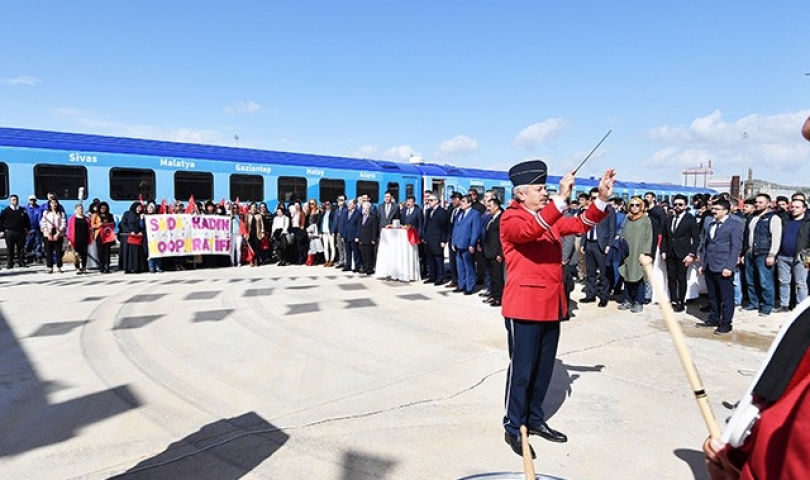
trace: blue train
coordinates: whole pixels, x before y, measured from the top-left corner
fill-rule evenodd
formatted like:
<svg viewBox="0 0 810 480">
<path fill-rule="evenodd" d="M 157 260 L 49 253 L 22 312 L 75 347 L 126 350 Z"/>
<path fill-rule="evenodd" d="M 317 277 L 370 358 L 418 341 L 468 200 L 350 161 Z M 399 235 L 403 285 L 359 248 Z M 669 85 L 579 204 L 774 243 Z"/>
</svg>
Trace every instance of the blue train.
<svg viewBox="0 0 810 480">
<path fill-rule="evenodd" d="M 271 210 L 280 202 L 313 198 L 320 200 L 334 199 L 342 193 L 350 198 L 367 194 L 374 203 L 379 202 L 383 193 L 389 191 L 400 201 L 413 194 L 420 204 L 424 190 L 433 190 L 446 202 L 454 190 L 464 193 L 475 187 L 480 192 L 493 189 L 503 201 L 511 200 L 511 184 L 506 172 L 448 166 L 428 163 L 406 164 L 384 161 L 148 140 L 10 128 L 0 128 L 0 203 L 5 204 L 11 194 L 19 195 L 22 204 L 31 193 L 43 202 L 51 191 L 62 201 L 78 200 L 80 186 L 84 189 L 87 199 L 96 197 L 109 202 L 114 213 L 120 214 L 139 198 L 171 201 L 175 199 L 185 202 L 192 194 L 196 200 L 238 199 L 245 201 L 266 201 Z M 691 196 L 707 190 L 667 184 L 617 182 L 615 193 L 625 198 L 653 190 L 663 202 L 678 192 Z M 598 184 L 598 178 L 577 178 L 576 193 L 585 192 Z M 560 176 L 549 176 L 549 186 L 558 185 Z"/>
</svg>

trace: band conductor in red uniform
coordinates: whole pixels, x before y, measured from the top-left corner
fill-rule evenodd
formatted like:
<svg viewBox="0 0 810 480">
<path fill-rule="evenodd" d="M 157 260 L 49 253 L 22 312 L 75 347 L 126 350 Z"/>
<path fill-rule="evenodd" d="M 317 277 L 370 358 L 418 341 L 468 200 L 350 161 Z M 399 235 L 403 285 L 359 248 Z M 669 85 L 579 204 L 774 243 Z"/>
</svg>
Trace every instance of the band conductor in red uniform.
<svg viewBox="0 0 810 480">
<path fill-rule="evenodd" d="M 585 233 L 607 216 L 608 200 L 612 192 L 615 174 L 613 169 L 606 171 L 599 183 L 599 196 L 583 214 L 577 217 L 562 218 L 574 185 L 573 171 L 562 178 L 557 194 L 550 198 L 546 189 L 547 165 L 539 159 L 516 164 L 508 173 L 514 186 L 514 200 L 502 215 L 500 231 L 506 266 L 506 282 L 502 299 L 502 310 L 508 337 L 510 363 L 507 374 L 504 425 L 506 442 L 517 455 L 522 455 L 519 428 L 526 424 L 530 435 L 537 435 L 554 442 L 566 442 L 568 437 L 547 425 L 543 409 L 543 403 L 552 375 L 560 332 L 560 320 L 568 313 L 563 278 L 561 237 L 568 235 Z"/>
</svg>

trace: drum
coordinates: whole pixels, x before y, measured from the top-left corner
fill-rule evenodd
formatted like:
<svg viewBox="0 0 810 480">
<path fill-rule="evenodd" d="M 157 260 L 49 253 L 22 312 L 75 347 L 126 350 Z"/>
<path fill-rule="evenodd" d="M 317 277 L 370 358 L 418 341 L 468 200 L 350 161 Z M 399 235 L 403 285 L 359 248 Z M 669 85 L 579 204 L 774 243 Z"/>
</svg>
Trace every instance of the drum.
<svg viewBox="0 0 810 480">
<path fill-rule="evenodd" d="M 525 480 L 525 473 L 503 472 L 497 472 L 491 473 L 480 474 L 464 477 L 458 480 Z M 565 480 L 558 477 L 536 474 L 535 476 L 535 480 Z"/>
</svg>

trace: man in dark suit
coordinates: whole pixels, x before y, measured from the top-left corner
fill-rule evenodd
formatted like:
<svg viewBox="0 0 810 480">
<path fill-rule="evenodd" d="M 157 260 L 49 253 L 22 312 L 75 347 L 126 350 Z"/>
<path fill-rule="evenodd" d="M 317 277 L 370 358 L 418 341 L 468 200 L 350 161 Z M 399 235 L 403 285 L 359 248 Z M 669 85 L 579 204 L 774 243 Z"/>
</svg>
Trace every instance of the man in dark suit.
<svg viewBox="0 0 810 480">
<path fill-rule="evenodd" d="M 710 314 L 706 322 L 698 325 L 708 327 L 716 327 L 714 334 L 723 334 L 731 332 L 734 309 L 734 297 L 733 276 L 736 269 L 743 242 L 744 225 L 737 217 L 729 215 L 730 207 L 729 201 L 720 197 L 712 206 L 713 220 L 705 222 L 701 257 L 702 265 L 700 271 L 705 275 L 710 307 Z"/>
<path fill-rule="evenodd" d="M 462 196 L 458 191 L 453 191 L 450 198 L 451 203 L 448 207 L 448 223 L 446 243 L 451 243 L 457 215 L 461 212 L 460 203 Z M 449 288 L 458 288 L 458 273 L 455 253 L 451 250 L 449 253 L 449 262 L 451 281 L 445 286 Z"/>
<path fill-rule="evenodd" d="M 614 208 L 609 208 L 607 217 L 594 228 L 581 235 L 581 245 L 585 258 L 587 276 L 586 285 L 586 296 L 580 302 L 585 303 L 591 303 L 599 299 L 599 307 L 605 308 L 608 304 L 609 284 L 606 269 L 606 260 L 610 244 L 616 234 L 616 216 Z M 599 189 L 595 187 L 590 190 L 590 198 L 592 203 L 599 195 Z"/>
<path fill-rule="evenodd" d="M 504 286 L 504 256 L 500 238 L 500 217 L 502 212 L 500 200 L 496 196 L 492 196 L 487 200 L 489 212 L 489 214 L 483 227 L 484 235 L 482 242 L 482 251 L 485 261 L 485 265 L 489 273 L 490 285 L 489 296 L 483 301 L 495 307 L 501 306 L 502 295 Z"/>
<path fill-rule="evenodd" d="M 400 213 L 400 218 L 402 225 L 409 225 L 413 228 L 417 228 L 417 233 L 420 233 L 423 225 L 423 217 L 422 212 L 418 205 L 417 206 L 415 196 L 409 195 L 406 199 L 406 204 Z"/>
<path fill-rule="evenodd" d="M 652 222 L 654 244 L 656 247 L 656 251 L 653 252 L 653 257 L 655 257 L 659 240 L 665 227 L 667 215 L 662 206 L 657 201 L 655 193 L 650 191 L 645 193 L 644 198 L 645 202 L 647 205 L 647 214 L 650 218 Z"/>
<path fill-rule="evenodd" d="M 361 222 L 361 213 L 356 207 L 356 201 L 351 198 L 348 202 L 347 216 L 344 240 L 346 245 L 346 257 L 343 271 L 350 271 L 359 272 L 362 267 L 359 248 L 359 237 Z"/>
<path fill-rule="evenodd" d="M 439 203 L 437 195 L 432 193 L 427 198 L 428 206 L 421 238 L 425 248 L 427 267 L 427 278 L 424 283 L 433 283 L 436 285 L 442 285 L 444 277 L 444 249 L 447 241 L 448 219 L 448 213 Z"/>
<path fill-rule="evenodd" d="M 375 251 L 380 231 L 378 227 L 378 220 L 377 215 L 372 215 L 371 203 L 365 202 L 362 206 L 362 215 L 358 237 L 359 246 L 363 267 L 362 272 L 368 275 L 372 275 L 376 264 Z"/>
<path fill-rule="evenodd" d="M 674 311 L 681 312 L 685 310 L 684 302 L 687 290 L 687 273 L 697 254 L 697 248 L 700 241 L 700 232 L 698 224 L 694 217 L 687 209 L 687 197 L 679 194 L 673 197 L 673 214 L 671 219 L 667 221 L 663 232 L 662 249 L 662 258 L 666 261 L 668 284 L 670 299 Z"/>
<path fill-rule="evenodd" d="M 470 195 L 466 195 L 460 201 L 461 210 L 456 216 L 456 223 L 454 227 L 452 239 L 452 250 L 457 255 L 458 281 L 458 286 L 453 292 L 463 292 L 466 296 L 474 293 L 476 282 L 476 274 L 474 260 L 474 256 L 481 232 L 481 214 L 476 210 L 472 208 L 473 201 Z"/>
<path fill-rule="evenodd" d="M 400 217 L 400 211 L 396 201 L 390 191 L 386 191 L 384 195 L 384 200 L 377 210 L 378 216 L 378 225 L 379 229 L 385 228 L 385 226 L 392 224 L 394 220 L 398 220 Z"/>
<path fill-rule="evenodd" d="M 337 206 L 335 210 L 336 224 L 336 239 L 335 237 L 336 248 L 338 255 L 338 260 L 335 266 L 339 268 L 344 267 L 347 262 L 347 246 L 345 240 L 347 221 L 348 208 L 347 208 L 344 194 L 337 197 Z"/>
</svg>

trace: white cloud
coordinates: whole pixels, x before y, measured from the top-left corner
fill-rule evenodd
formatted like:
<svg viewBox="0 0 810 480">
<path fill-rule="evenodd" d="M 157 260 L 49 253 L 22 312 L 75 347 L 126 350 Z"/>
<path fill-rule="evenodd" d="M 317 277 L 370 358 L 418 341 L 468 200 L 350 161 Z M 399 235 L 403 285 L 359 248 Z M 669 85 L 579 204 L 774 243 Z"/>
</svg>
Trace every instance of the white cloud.
<svg viewBox="0 0 810 480">
<path fill-rule="evenodd" d="M 372 158 L 378 155 L 379 151 L 377 147 L 370 145 L 364 145 L 359 148 L 353 152 L 352 156 L 362 158 Z"/>
<path fill-rule="evenodd" d="M 550 118 L 538 123 L 533 124 L 523 129 L 516 137 L 514 141 L 515 146 L 525 149 L 530 149 L 534 147 L 542 141 L 555 138 L 566 126 L 566 121 L 558 118 Z"/>
<path fill-rule="evenodd" d="M 259 112 L 262 108 L 262 106 L 252 100 L 248 100 L 246 101 L 241 101 L 224 107 L 224 111 L 229 115 L 238 114 L 253 114 Z"/>
<path fill-rule="evenodd" d="M 407 161 L 412 155 L 416 156 L 420 155 L 409 145 L 403 145 L 399 146 L 393 147 L 387 150 L 383 153 L 384 158 L 396 161 Z"/>
<path fill-rule="evenodd" d="M 0 81 L 4 84 L 15 86 L 25 85 L 30 86 L 36 85 L 36 84 L 41 82 L 41 79 L 34 76 L 17 76 L 17 77 L 2 79 Z"/>
<path fill-rule="evenodd" d="M 799 133 L 802 124 L 810 113 L 810 109 L 770 115 L 753 114 L 728 122 L 718 109 L 705 116 L 696 118 L 687 125 L 672 127 L 663 125 L 649 131 L 649 138 L 662 146 L 643 163 L 645 167 L 672 171 L 673 166 L 680 168 L 704 166 L 711 160 L 716 175 L 725 176 L 741 174 L 749 167 L 754 169 L 754 177 L 789 184 L 804 183 L 796 177 L 806 174 L 806 166 L 810 160 L 810 149 Z"/>
<path fill-rule="evenodd" d="M 460 154 L 468 154 L 478 152 L 478 141 L 464 135 L 459 135 L 444 141 L 439 144 L 437 156 Z"/>
</svg>

